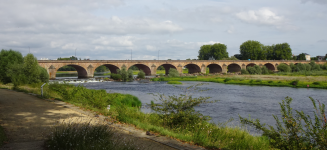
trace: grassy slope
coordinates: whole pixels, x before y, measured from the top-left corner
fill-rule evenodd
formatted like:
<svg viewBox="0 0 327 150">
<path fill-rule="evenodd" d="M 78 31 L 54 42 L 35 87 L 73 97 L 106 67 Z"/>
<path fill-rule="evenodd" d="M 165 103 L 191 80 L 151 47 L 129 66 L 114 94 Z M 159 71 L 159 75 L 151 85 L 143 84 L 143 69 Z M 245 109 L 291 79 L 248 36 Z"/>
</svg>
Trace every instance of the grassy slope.
<svg viewBox="0 0 327 150">
<path fill-rule="evenodd" d="M 231 84 L 252 85 L 256 85 L 277 86 L 294 87 L 305 88 L 309 85 L 310 88 L 318 88 L 327 89 L 327 77 L 304 77 L 282 76 L 260 75 L 237 75 L 233 76 L 229 75 L 229 76 L 225 75 L 227 76 L 207 76 L 187 77 L 183 77 L 167 78 L 169 77 L 161 78 L 154 78 L 153 81 L 159 81 L 157 80 L 166 81 L 196 81 L 211 82 L 222 83 Z M 294 81 L 299 81 L 295 84 L 294 85 Z"/>
</svg>

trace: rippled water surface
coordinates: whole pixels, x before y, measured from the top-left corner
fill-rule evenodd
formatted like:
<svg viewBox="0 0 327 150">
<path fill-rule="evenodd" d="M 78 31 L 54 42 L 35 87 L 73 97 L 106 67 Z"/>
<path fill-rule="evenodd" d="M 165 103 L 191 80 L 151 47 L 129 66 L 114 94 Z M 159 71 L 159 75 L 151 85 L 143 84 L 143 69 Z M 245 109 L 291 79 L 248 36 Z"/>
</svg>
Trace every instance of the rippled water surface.
<svg viewBox="0 0 327 150">
<path fill-rule="evenodd" d="M 280 114 L 280 107 L 278 103 L 280 102 L 288 96 L 293 98 L 292 106 L 294 110 L 302 110 L 307 113 L 313 114 L 313 105 L 308 97 L 310 96 L 315 99 L 320 100 L 321 103 L 327 104 L 327 90 L 321 89 L 313 89 L 282 87 L 255 86 L 241 85 L 235 85 L 216 83 L 206 83 L 199 88 L 203 89 L 210 89 L 210 90 L 193 94 L 196 96 L 207 96 L 212 97 L 211 100 L 220 100 L 219 102 L 208 104 L 203 104 L 195 108 L 203 114 L 211 116 L 214 122 L 224 122 L 233 116 L 234 120 L 231 124 L 238 125 L 239 121 L 238 116 L 247 117 L 250 115 L 253 119 L 259 118 L 261 122 L 273 125 L 276 124 L 271 114 Z M 107 82 L 87 83 L 83 83 L 84 86 L 90 89 L 104 89 L 108 92 L 128 93 L 136 96 L 141 100 L 143 104 L 149 103 L 155 98 L 148 93 L 157 93 L 169 95 L 176 95 L 181 94 L 184 92 L 178 88 L 177 88 L 172 85 L 166 84 L 166 82 L 139 82 L 136 81 L 132 82 Z M 184 84 L 177 87 L 188 87 L 188 86 L 205 82 L 181 82 Z M 152 111 L 144 108 L 142 111 L 147 112 Z"/>
</svg>

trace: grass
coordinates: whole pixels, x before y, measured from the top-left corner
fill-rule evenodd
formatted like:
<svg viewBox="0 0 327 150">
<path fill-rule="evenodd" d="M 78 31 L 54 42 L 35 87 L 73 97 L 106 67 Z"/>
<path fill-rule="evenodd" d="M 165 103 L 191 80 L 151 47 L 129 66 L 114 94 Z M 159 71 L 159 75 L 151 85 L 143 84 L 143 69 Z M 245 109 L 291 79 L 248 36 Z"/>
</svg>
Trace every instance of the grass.
<svg viewBox="0 0 327 150">
<path fill-rule="evenodd" d="M 114 93 L 107 93 L 103 90 L 93 90 L 82 87 L 74 87 L 73 85 L 61 84 L 56 84 L 54 85 L 46 85 L 44 88 L 45 97 L 61 100 L 75 105 L 83 109 L 92 111 L 103 115 L 110 116 L 113 120 L 111 121 L 118 121 L 134 125 L 138 128 L 147 131 L 155 132 L 158 135 L 170 137 L 182 141 L 203 146 L 210 149 L 217 149 L 221 148 L 234 149 L 271 149 L 271 145 L 269 145 L 269 141 L 266 137 L 260 136 L 253 136 L 247 131 L 238 127 L 229 127 L 218 124 L 210 123 L 204 120 L 192 125 L 190 124 L 180 127 L 173 128 L 167 127 L 159 115 L 154 113 L 146 114 L 138 110 L 139 104 L 133 104 L 133 96 L 128 96 L 124 94 Z M 40 94 L 40 90 L 39 85 L 35 84 L 36 85 L 27 85 L 19 87 L 20 91 L 28 91 L 36 94 Z M 107 111 L 106 107 L 109 103 L 111 106 L 110 111 Z M 131 103 L 123 102 L 126 101 L 130 101 Z M 188 78 L 192 80 L 197 78 Z M 74 142 L 78 141 L 75 138 Z M 1 88 L 4 85 L 0 85 Z"/>
<path fill-rule="evenodd" d="M 60 123 L 51 128 L 53 129 L 48 136 L 45 142 L 45 147 L 50 150 L 59 149 L 76 149 L 81 150 L 100 149 L 104 149 L 127 150 L 134 150 L 139 149 L 133 142 L 126 139 L 120 134 L 107 124 L 96 123 L 91 124 L 91 120 L 88 122 L 78 122 Z"/>
<path fill-rule="evenodd" d="M 4 127 L 0 126 L 0 148 L 2 146 L 7 139 L 3 128 Z"/>
<path fill-rule="evenodd" d="M 250 85 L 255 85 L 272 86 L 291 87 L 304 88 L 308 88 L 308 84 L 310 89 L 311 88 L 316 88 L 327 89 L 327 78 L 325 77 L 283 77 L 281 78 L 273 76 L 263 75 L 247 75 L 229 76 L 225 75 L 227 76 L 203 76 L 181 77 L 176 77 L 172 78 L 166 77 L 157 78 L 153 78 L 152 81 L 200 81 L 207 82 L 224 83 L 229 84 Z"/>
<path fill-rule="evenodd" d="M 171 81 L 167 82 L 167 84 L 183 84 L 181 82 L 177 81 Z"/>
<path fill-rule="evenodd" d="M 307 71 L 291 72 L 279 72 L 274 74 L 274 75 L 278 75 L 291 76 L 327 76 L 327 70 L 324 70 L 320 71 Z"/>
</svg>

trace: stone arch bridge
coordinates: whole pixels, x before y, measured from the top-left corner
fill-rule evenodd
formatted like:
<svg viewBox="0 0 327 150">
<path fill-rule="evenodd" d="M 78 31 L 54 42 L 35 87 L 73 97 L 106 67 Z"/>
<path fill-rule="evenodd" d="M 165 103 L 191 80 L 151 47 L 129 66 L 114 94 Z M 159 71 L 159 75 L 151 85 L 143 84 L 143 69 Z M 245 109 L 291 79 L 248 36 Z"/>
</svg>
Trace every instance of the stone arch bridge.
<svg viewBox="0 0 327 150">
<path fill-rule="evenodd" d="M 206 68 L 208 67 L 210 73 L 220 73 L 235 72 L 239 72 L 249 66 L 259 65 L 260 66 L 266 66 L 269 70 L 276 71 L 279 64 L 284 63 L 288 65 L 292 63 L 294 64 L 301 63 L 309 63 L 309 61 L 278 60 L 254 60 L 250 61 L 246 60 L 38 60 L 39 65 L 47 70 L 51 79 L 55 79 L 57 70 L 65 65 L 74 67 L 78 73 L 78 78 L 90 78 L 94 77 L 94 72 L 96 68 L 103 65 L 109 68 L 112 73 L 116 73 L 116 70 L 124 67 L 128 68 L 134 65 L 145 72 L 146 75 L 155 75 L 157 70 L 159 66 L 163 66 L 168 74 L 169 68 L 175 68 L 180 73 L 182 73 L 184 67 L 188 68 L 189 73 L 206 73 Z M 317 61 L 316 64 L 322 64 L 327 61 Z"/>
</svg>

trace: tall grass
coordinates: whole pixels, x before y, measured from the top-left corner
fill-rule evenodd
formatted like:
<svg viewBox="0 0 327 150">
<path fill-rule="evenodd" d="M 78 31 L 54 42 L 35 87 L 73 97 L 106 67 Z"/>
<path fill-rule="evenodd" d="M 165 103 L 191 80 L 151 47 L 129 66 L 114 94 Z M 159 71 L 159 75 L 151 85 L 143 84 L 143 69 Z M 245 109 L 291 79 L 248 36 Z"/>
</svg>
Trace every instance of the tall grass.
<svg viewBox="0 0 327 150">
<path fill-rule="evenodd" d="M 51 132 L 47 135 L 47 139 L 45 142 L 45 147 L 50 150 L 72 149 L 73 150 L 88 150 L 92 149 L 97 150 L 104 149 L 127 150 L 134 150 L 139 149 L 134 142 L 124 138 L 124 137 L 108 125 L 99 123 L 90 123 L 93 121 L 91 120 L 88 122 L 69 122 L 67 123 L 63 122 L 53 126 Z"/>
</svg>

